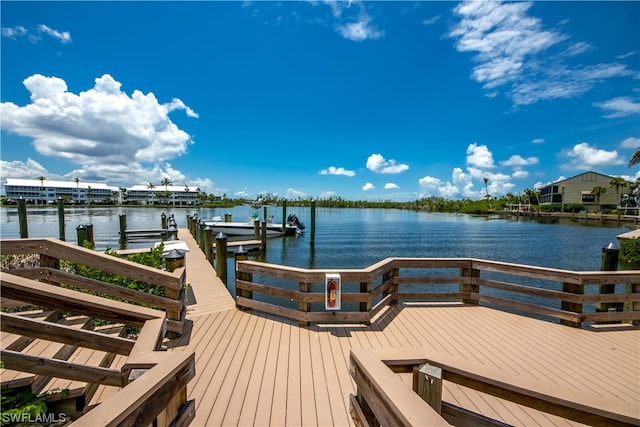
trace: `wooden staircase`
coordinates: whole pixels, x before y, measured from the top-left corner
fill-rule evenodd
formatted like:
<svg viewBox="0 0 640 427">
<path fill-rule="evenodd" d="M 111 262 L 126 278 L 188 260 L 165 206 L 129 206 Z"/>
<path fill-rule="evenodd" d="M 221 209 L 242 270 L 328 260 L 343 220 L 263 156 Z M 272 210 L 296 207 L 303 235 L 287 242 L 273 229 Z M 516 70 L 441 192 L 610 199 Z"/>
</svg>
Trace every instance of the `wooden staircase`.
<svg viewBox="0 0 640 427">
<path fill-rule="evenodd" d="M 97 384 L 54 377 L 50 375 L 34 374 L 8 369 L 0 369 L 0 386 L 3 390 L 8 389 L 17 389 L 28 390 L 35 395 L 47 394 L 47 401 L 55 410 L 78 416 L 82 413 L 98 388 Z M 122 360 L 120 366 L 114 366 L 116 353 L 102 351 L 71 344 L 62 343 L 48 340 L 44 338 L 5 332 L 3 327 L 2 342 L 4 349 L 42 358 L 50 359 L 97 367 L 118 369 L 122 367 Z M 112 337 L 123 337 L 125 332 L 125 324 L 110 324 L 99 326 L 94 326 L 94 319 L 85 315 L 65 316 L 60 310 L 35 310 L 12 315 L 2 314 L 2 324 L 12 323 L 13 317 L 17 316 L 31 320 L 44 331 L 52 324 L 61 325 L 69 328 L 86 330 Z"/>
</svg>

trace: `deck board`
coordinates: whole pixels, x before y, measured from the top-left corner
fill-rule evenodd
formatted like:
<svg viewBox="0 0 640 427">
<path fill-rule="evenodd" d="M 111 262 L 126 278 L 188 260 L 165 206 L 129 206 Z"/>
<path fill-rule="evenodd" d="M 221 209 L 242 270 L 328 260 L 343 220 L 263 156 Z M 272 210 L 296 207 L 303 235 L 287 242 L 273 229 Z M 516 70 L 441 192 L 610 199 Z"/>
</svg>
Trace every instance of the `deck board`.
<svg viewBox="0 0 640 427">
<path fill-rule="evenodd" d="M 299 328 L 298 322 L 256 312 L 238 310 L 221 282 L 211 283 L 209 275 L 204 279 L 191 275 L 194 263 L 187 259 L 187 280 L 192 286 L 198 303 L 190 305 L 185 336 L 168 343 L 169 351 L 196 351 L 196 376 L 188 386 L 189 398 L 196 400 L 196 415 L 192 426 L 227 425 L 317 426 L 324 425 L 354 425 L 349 413 L 348 394 L 355 392 L 355 383 L 348 373 L 349 353 L 352 348 L 422 348 L 468 361 L 468 366 L 484 366 L 520 377 L 530 377 L 552 384 L 598 394 L 604 402 L 622 400 L 640 414 L 640 327 L 628 327 L 604 331 L 572 328 L 485 307 L 450 303 L 403 303 L 384 309 L 370 325 L 314 325 Z M 444 394 L 446 400 L 512 425 L 581 425 L 462 387 L 446 383 Z M 198 280 L 208 280 L 206 287 L 201 285 Z"/>
</svg>

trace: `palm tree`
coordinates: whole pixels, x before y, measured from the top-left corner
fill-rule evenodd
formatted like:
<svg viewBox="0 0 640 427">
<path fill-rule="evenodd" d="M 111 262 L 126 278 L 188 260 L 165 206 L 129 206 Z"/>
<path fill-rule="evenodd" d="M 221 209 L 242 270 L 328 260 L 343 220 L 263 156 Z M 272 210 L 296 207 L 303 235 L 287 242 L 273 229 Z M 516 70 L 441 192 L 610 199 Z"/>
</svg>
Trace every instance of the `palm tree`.
<svg viewBox="0 0 640 427">
<path fill-rule="evenodd" d="M 74 179 L 74 181 L 76 184 L 76 202 L 74 203 L 77 203 L 77 199 L 79 198 L 79 185 L 80 179 L 77 175 Z"/>
<path fill-rule="evenodd" d="M 619 177 L 615 177 L 610 180 L 609 185 L 610 188 L 615 188 L 616 190 L 617 197 L 616 198 L 618 206 L 620 203 L 619 192 L 619 188 L 622 187 L 627 187 L 628 183 L 624 178 Z"/>
<path fill-rule="evenodd" d="M 157 187 L 152 183 L 150 182 L 147 187 L 148 189 L 152 190 Z M 149 195 L 152 193 L 149 193 L 147 197 L 147 204 L 149 204 Z"/>
<path fill-rule="evenodd" d="M 638 147 L 635 152 L 632 156 L 629 162 L 628 167 L 630 167 L 636 164 L 640 164 L 640 147 Z"/>
<path fill-rule="evenodd" d="M 161 185 L 165 186 L 165 195 L 167 201 L 169 197 L 168 189 L 168 186 L 172 184 L 171 180 L 167 177 L 164 177 L 161 182 Z M 165 202 L 166 204 L 166 201 Z M 174 202 L 175 204 L 175 201 Z"/>
<path fill-rule="evenodd" d="M 44 176 L 39 176 L 37 179 L 41 181 L 41 194 L 43 205 L 45 200 L 44 193 L 44 187 L 43 189 L 44 180 L 48 179 Z"/>
<path fill-rule="evenodd" d="M 485 191 L 486 195 L 485 197 L 487 201 L 489 211 L 491 211 L 492 210 L 490 200 L 490 196 L 488 192 L 488 187 L 487 187 L 489 179 L 488 177 L 484 177 L 483 179 L 485 186 Z"/>
<path fill-rule="evenodd" d="M 597 210 L 599 213 L 600 209 L 600 197 L 607 192 L 607 188 L 600 186 L 596 186 L 591 190 L 591 194 L 594 194 L 596 199 Z"/>
<path fill-rule="evenodd" d="M 92 190 L 91 186 L 87 186 L 86 191 L 88 204 L 91 204 L 91 197 Z"/>
<path fill-rule="evenodd" d="M 561 211 L 563 214 L 564 210 L 564 197 L 566 186 L 567 185 L 563 184 L 560 186 L 561 194 Z"/>
</svg>

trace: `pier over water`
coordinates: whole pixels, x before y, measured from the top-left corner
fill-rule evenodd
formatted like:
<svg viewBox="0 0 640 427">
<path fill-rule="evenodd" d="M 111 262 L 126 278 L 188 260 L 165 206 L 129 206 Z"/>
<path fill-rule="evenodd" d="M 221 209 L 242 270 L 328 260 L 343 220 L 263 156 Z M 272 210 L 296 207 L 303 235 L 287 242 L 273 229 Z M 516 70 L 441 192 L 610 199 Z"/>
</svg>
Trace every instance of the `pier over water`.
<svg viewBox="0 0 640 427">
<path fill-rule="evenodd" d="M 194 276 L 206 269 L 215 277 L 211 265 L 203 266 L 187 258 L 187 279 L 193 287 L 196 303 L 188 306 L 189 330 L 168 345 L 170 352 L 195 351 L 197 376 L 189 383 L 189 398 L 195 400 L 196 415 L 192 425 L 305 425 L 355 425 L 350 397 L 358 387 L 349 370 L 351 350 L 368 349 L 412 357 L 419 353 L 422 357 L 447 362 L 461 370 L 480 373 L 502 380 L 508 378 L 513 385 L 560 398 L 573 398 L 578 405 L 596 407 L 598 413 L 617 413 L 622 423 L 640 419 L 640 329 L 629 324 L 601 325 L 575 328 L 474 304 L 455 302 L 399 302 L 382 309 L 368 324 L 350 323 L 335 324 L 315 323 L 301 328 L 298 321 L 258 311 L 244 311 L 233 308 L 223 309 L 206 301 L 225 289 L 220 279 L 211 277 L 199 284 Z M 512 402 L 445 379 L 442 394 L 442 401 L 508 424 L 527 425 L 581 425 L 576 421 Z M 201 254 L 191 236 L 180 229 L 179 237 L 195 249 L 187 257 Z M 411 389 L 411 377 L 397 372 L 398 383 Z M 445 418 L 456 425 L 459 414 Z"/>
</svg>

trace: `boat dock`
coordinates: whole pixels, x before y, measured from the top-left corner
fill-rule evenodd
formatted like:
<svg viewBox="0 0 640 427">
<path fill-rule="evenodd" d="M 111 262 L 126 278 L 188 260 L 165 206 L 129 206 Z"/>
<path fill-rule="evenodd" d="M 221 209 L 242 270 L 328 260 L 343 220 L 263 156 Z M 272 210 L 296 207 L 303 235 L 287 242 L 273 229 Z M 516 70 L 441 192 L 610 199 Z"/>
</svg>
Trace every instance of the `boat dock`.
<svg viewBox="0 0 640 427">
<path fill-rule="evenodd" d="M 179 229 L 179 236 L 191 249 L 186 255 L 187 282 L 190 286 L 185 334 L 167 343 L 169 352 L 195 351 L 196 375 L 188 385 L 188 398 L 195 400 L 196 411 L 192 426 L 246 425 L 346 426 L 355 424 L 351 414 L 350 395 L 356 393 L 356 383 L 350 372 L 350 352 L 359 348 L 422 354 L 447 361 L 459 368 L 473 372 L 494 373 L 496 378 L 507 378 L 519 386 L 558 394 L 559 398 L 568 394 L 587 405 L 596 404 L 622 413 L 622 419 L 640 419 L 640 328 L 629 325 L 605 325 L 586 328 L 574 328 L 482 306 L 445 302 L 405 302 L 385 308 L 368 324 L 315 324 L 302 328 L 298 322 L 274 315 L 236 309 L 235 303 L 187 230 Z M 582 425 L 577 422 L 511 402 L 446 380 L 441 399 L 506 424 L 519 425 Z M 412 379 L 397 373 L 398 378 L 410 388 Z"/>
<path fill-rule="evenodd" d="M 231 295 L 187 228 L 176 230 L 185 261 L 166 272 L 55 239 L 18 239 L 2 241 L 3 255 L 36 254 L 40 262 L 34 267 L 2 270 L 2 298 L 50 308 L 53 312 L 2 313 L 2 358 L 5 368 L 0 371 L 3 387 L 25 385 L 40 393 L 71 379 L 72 396 L 55 395 L 49 403 L 78 418 L 70 425 L 92 427 L 96 425 L 291 426 L 405 426 L 436 425 L 617 426 L 640 425 L 640 275 L 637 270 L 580 272 L 470 258 L 388 258 L 363 269 L 324 270 L 298 268 L 246 260 L 237 262 L 236 297 Z M 60 270 L 61 259 L 165 288 L 162 296 L 118 286 Z M 341 311 L 320 309 L 332 294 L 318 291 L 326 279 L 339 277 Z M 91 317 L 117 322 L 117 330 L 84 330 Z M 604 283 L 626 284 L 624 292 L 604 293 L 590 291 Z M 541 305 L 509 296 L 515 294 L 555 300 L 553 305 Z M 141 327 L 136 339 L 119 335 L 125 324 Z M 625 303 L 628 310 L 592 309 L 594 304 Z M 530 278 L 545 280 L 553 289 L 527 285 Z M 67 284 L 96 293 L 81 292 L 58 285 Z M 66 312 L 77 313 L 82 318 L 64 318 Z M 99 293 L 120 299 L 104 299 Z"/>
</svg>

